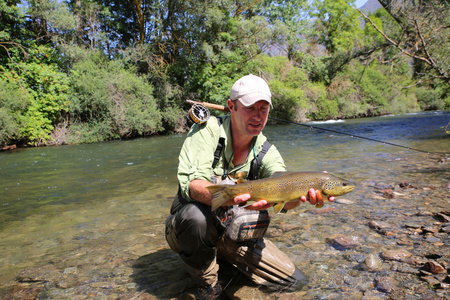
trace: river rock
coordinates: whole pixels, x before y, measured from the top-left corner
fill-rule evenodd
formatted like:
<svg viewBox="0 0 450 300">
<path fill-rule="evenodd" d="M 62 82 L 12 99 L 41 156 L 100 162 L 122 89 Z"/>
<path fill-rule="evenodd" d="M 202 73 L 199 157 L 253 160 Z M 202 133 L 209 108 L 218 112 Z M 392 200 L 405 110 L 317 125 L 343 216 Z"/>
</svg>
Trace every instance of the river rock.
<svg viewBox="0 0 450 300">
<path fill-rule="evenodd" d="M 412 254 L 406 250 L 404 249 L 398 249 L 394 250 L 389 250 L 382 253 L 381 256 L 383 259 L 390 260 L 395 260 L 400 261 L 404 260 L 404 259 L 412 256 Z"/>
<path fill-rule="evenodd" d="M 420 278 L 425 281 L 431 286 L 435 286 L 440 284 L 441 282 L 433 276 L 424 276 Z"/>
<path fill-rule="evenodd" d="M 446 233 L 450 233 L 450 225 L 443 227 L 441 229 L 442 232 Z"/>
<path fill-rule="evenodd" d="M 339 198 L 341 199 L 337 199 L 333 202 L 340 204 L 354 204 L 355 202 L 351 200 L 347 199 Z"/>
<path fill-rule="evenodd" d="M 418 188 L 409 182 L 400 182 L 399 184 L 399 188 L 400 187 L 404 189 L 407 189 L 412 188 L 416 189 Z"/>
<path fill-rule="evenodd" d="M 429 226 L 424 226 L 423 228 L 422 226 L 422 231 L 426 233 L 438 233 L 439 231 L 439 229 L 435 227 Z"/>
<path fill-rule="evenodd" d="M 436 262 L 432 261 L 429 261 L 425 263 L 424 268 L 425 270 L 434 274 L 446 273 L 446 269 L 443 266 Z"/>
<path fill-rule="evenodd" d="M 385 276 L 381 276 L 383 277 L 377 277 L 376 280 L 376 286 L 379 291 L 387 293 L 391 293 L 397 288 L 398 282 L 391 277 Z"/>
<path fill-rule="evenodd" d="M 433 214 L 435 218 L 441 221 L 446 222 L 450 222 L 450 212 L 444 211 L 441 212 Z"/>
<path fill-rule="evenodd" d="M 373 220 L 368 223 L 369 227 L 379 230 L 381 229 L 385 229 L 392 228 L 392 224 L 385 222 L 381 221 L 377 221 Z"/>
<path fill-rule="evenodd" d="M 382 269 L 382 265 L 381 261 L 377 255 L 372 253 L 368 254 L 364 262 L 364 268 L 370 271 L 379 271 Z"/>
<path fill-rule="evenodd" d="M 405 226 L 406 228 L 419 229 L 422 227 L 420 224 L 416 223 L 409 223 L 405 224 Z"/>
<path fill-rule="evenodd" d="M 394 199 L 398 197 L 397 196 L 392 189 L 384 189 L 383 191 L 382 189 L 383 197 L 390 199 Z"/>
<path fill-rule="evenodd" d="M 347 250 L 348 249 L 352 249 L 357 247 L 361 245 L 361 244 L 358 237 L 354 236 L 350 236 L 341 234 L 339 234 L 330 238 L 329 241 L 333 246 Z"/>
</svg>

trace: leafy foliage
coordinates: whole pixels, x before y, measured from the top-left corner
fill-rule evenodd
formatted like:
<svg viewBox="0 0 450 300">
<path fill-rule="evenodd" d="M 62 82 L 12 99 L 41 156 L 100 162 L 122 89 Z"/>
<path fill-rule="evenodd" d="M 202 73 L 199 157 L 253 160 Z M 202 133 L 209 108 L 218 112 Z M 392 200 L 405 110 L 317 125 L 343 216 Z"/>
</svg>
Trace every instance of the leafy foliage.
<svg viewBox="0 0 450 300">
<path fill-rule="evenodd" d="M 120 0 L 34 1 L 0 0 L 0 144 L 25 143 L 33 145 L 90 142 L 182 131 L 186 128 L 186 99 L 225 104 L 232 84 L 241 76 L 252 73 L 268 80 L 273 96 L 272 116 L 295 121 L 318 119 L 359 117 L 433 109 L 450 109 L 450 98 L 448 76 L 449 28 L 448 5 L 438 0 L 420 2 L 380 1 L 384 8 L 366 14 L 355 9 L 353 1 L 336 0 L 289 0 L 258 1 L 248 0 L 178 1 Z"/>
<path fill-rule="evenodd" d="M 58 72 L 57 67 L 54 61 L 55 57 L 51 48 L 47 46 L 33 46 L 29 51 L 26 60 L 16 63 L 12 62 L 2 69 L 3 72 L 1 76 L 6 83 L 17 92 L 13 93 L 14 97 L 6 97 L 4 107 L 10 107 L 9 114 L 13 115 L 20 114 L 16 119 L 20 120 L 20 132 L 16 134 L 16 138 L 30 144 L 39 144 L 48 141 L 55 124 L 60 120 L 61 114 L 67 108 L 68 88 L 68 79 L 66 74 Z M 27 95 L 17 97 L 22 94 Z M 21 90 L 26 91 L 18 93 Z"/>
<path fill-rule="evenodd" d="M 161 113 L 157 108 L 157 104 L 152 95 L 152 87 L 141 78 L 135 76 L 133 70 L 128 70 L 124 68 L 120 61 L 109 61 L 101 54 L 93 53 L 91 59 L 78 62 L 73 66 L 71 80 L 71 100 L 70 105 L 71 121 L 77 125 L 80 132 L 71 134 L 79 135 L 78 140 L 84 142 L 83 137 L 86 131 L 90 133 L 85 142 L 99 141 L 122 137 L 132 137 L 138 135 L 147 135 L 156 133 L 163 130 L 161 126 L 162 118 Z"/>
</svg>

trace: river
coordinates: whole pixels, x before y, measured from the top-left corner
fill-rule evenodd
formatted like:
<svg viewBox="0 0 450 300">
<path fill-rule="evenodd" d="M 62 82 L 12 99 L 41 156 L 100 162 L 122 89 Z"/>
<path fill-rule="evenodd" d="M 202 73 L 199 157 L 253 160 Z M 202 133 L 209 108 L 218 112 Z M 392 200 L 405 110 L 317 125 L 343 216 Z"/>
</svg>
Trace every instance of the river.
<svg viewBox="0 0 450 300">
<path fill-rule="evenodd" d="M 180 259 L 170 251 L 164 238 L 164 222 L 177 186 L 176 175 L 177 159 L 185 134 L 90 144 L 21 149 L 0 152 L 0 298 L 24 297 L 44 299 L 85 299 L 95 297 L 99 299 L 162 299 L 178 297 L 192 285 L 182 268 Z M 435 215 L 450 211 L 450 174 L 444 153 L 450 154 L 450 135 L 443 130 L 450 120 L 450 112 L 429 112 L 415 114 L 315 123 L 310 125 L 431 152 L 430 154 L 297 125 L 270 125 L 265 130 L 266 137 L 281 151 L 289 171 L 327 171 L 354 182 L 358 188 L 335 203 L 327 203 L 321 210 L 306 204 L 283 216 L 273 216 L 268 237 L 293 260 L 310 279 L 310 284 L 294 296 L 304 299 L 384 299 L 403 296 L 412 299 L 449 295 L 450 243 L 446 220 L 437 220 Z M 253 285 L 241 281 L 230 288 L 229 298 L 261 298 L 270 297 Z M 437 274 L 420 273 L 429 259 L 445 268 L 445 272 Z M 387 258 L 386 251 L 408 251 L 407 259 Z M 375 255 L 376 267 L 367 266 L 369 255 Z M 432 226 L 438 231 L 429 233 L 425 228 Z M 427 275 L 437 279 L 435 285 Z"/>
</svg>

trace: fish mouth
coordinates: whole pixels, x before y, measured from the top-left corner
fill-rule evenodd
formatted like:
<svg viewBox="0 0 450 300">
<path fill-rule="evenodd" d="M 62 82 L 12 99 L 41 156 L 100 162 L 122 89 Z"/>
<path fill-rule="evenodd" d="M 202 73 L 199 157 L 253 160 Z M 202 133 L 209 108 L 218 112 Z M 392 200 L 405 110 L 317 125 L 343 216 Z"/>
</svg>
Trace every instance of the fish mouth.
<svg viewBox="0 0 450 300">
<path fill-rule="evenodd" d="M 350 186 L 349 189 L 349 191 L 353 191 L 355 187 L 356 186 Z"/>
<path fill-rule="evenodd" d="M 325 193 L 329 196 L 338 196 L 343 195 L 349 193 L 354 190 L 355 186 L 353 185 L 348 185 L 344 187 L 343 187 L 339 190 L 335 192 L 332 191 L 328 193 Z"/>
<path fill-rule="evenodd" d="M 344 189 L 345 194 L 346 193 L 348 193 L 354 190 L 355 186 L 354 185 L 351 185 L 346 187 Z"/>
</svg>

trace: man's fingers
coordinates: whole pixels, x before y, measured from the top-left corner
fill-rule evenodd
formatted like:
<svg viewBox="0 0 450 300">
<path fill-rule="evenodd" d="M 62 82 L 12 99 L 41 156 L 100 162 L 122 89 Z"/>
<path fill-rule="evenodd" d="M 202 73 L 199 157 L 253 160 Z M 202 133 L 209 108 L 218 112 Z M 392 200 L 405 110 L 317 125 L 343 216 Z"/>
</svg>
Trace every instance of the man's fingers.
<svg viewBox="0 0 450 300">
<path fill-rule="evenodd" d="M 318 208 L 323 207 L 324 205 L 323 197 L 320 190 L 316 190 L 316 196 L 317 202 L 315 206 Z"/>
<path fill-rule="evenodd" d="M 315 190 L 311 188 L 309 191 L 308 196 L 309 194 L 309 202 L 313 205 L 315 205 L 317 203 L 316 198 L 316 194 Z"/>
</svg>

